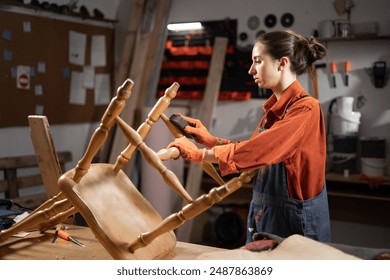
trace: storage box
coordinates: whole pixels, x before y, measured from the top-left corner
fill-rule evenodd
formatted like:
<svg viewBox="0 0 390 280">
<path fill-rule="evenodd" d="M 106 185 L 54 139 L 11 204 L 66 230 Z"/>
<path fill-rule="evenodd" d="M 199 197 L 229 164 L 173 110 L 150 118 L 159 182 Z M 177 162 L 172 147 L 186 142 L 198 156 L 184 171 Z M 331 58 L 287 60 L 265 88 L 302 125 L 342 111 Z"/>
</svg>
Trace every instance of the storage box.
<svg viewBox="0 0 390 280">
<path fill-rule="evenodd" d="M 360 156 L 364 158 L 385 158 L 385 152 L 386 140 L 385 138 L 375 137 L 361 137 L 360 140 L 360 152 L 361 150 Z"/>
<path fill-rule="evenodd" d="M 377 36 L 379 31 L 379 26 L 377 22 L 374 21 L 370 22 L 356 23 L 352 25 L 352 30 L 354 35 L 357 36 Z"/>
<path fill-rule="evenodd" d="M 348 174 L 352 174 L 356 173 L 357 162 L 356 158 L 357 160 L 356 154 L 333 153 L 332 156 L 332 166 L 331 170 L 336 173 L 344 174 L 345 170 L 348 170 Z"/>
<path fill-rule="evenodd" d="M 358 137 L 356 136 L 349 136 L 345 135 L 345 136 L 338 135 L 334 135 L 333 138 L 333 152 L 338 153 L 355 154 L 357 153 Z"/>
<path fill-rule="evenodd" d="M 385 172 L 386 161 L 385 158 L 361 158 L 361 173 L 369 177 L 383 177 Z"/>
</svg>

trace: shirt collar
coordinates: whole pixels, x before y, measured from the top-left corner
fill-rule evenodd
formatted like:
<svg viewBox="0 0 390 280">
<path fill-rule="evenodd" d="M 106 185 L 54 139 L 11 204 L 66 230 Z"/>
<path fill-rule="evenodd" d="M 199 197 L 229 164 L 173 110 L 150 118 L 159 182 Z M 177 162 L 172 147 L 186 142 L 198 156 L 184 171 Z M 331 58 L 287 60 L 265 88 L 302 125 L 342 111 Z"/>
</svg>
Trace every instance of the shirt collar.
<svg viewBox="0 0 390 280">
<path fill-rule="evenodd" d="M 265 112 L 272 111 L 276 117 L 280 119 L 282 118 L 286 111 L 289 106 L 296 100 L 307 94 L 301 85 L 298 80 L 295 80 L 284 92 L 279 100 L 278 101 L 274 93 L 271 97 L 264 103 L 263 108 Z"/>
</svg>

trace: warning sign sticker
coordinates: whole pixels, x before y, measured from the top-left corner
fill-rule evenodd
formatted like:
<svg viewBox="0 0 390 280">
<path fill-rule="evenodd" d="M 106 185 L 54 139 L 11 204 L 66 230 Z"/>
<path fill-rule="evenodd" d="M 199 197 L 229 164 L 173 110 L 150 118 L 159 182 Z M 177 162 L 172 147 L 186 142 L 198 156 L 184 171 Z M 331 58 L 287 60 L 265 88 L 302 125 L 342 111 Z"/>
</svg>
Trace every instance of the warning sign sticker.
<svg viewBox="0 0 390 280">
<path fill-rule="evenodd" d="M 30 89 L 30 81 L 31 71 L 30 66 L 17 66 L 17 67 L 16 85 L 18 89 Z"/>
</svg>

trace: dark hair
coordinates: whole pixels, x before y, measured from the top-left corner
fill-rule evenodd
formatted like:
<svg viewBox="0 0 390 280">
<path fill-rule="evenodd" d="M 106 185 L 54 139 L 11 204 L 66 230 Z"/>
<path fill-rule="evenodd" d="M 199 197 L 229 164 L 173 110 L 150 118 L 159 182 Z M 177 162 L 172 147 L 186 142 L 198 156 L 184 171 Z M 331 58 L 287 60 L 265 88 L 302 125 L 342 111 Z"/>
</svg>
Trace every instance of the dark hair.
<svg viewBox="0 0 390 280">
<path fill-rule="evenodd" d="M 275 31 L 264 33 L 257 38 L 256 42 L 262 43 L 265 47 L 268 54 L 275 59 L 279 59 L 283 57 L 289 57 L 291 64 L 291 71 L 299 75 L 307 71 L 309 71 L 311 75 L 314 67 L 312 63 L 325 57 L 327 53 L 327 49 L 313 37 L 307 38 L 290 30 L 285 30 L 281 31 Z"/>
</svg>

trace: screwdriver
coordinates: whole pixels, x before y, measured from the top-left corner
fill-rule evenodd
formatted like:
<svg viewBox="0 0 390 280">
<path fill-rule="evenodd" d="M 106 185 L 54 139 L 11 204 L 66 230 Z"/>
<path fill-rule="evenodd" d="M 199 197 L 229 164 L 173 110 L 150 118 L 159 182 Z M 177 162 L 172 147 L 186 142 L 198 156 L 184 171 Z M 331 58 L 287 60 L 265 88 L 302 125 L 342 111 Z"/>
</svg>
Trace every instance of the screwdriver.
<svg viewBox="0 0 390 280">
<path fill-rule="evenodd" d="M 331 64 L 331 68 L 332 78 L 333 87 L 336 88 L 336 79 L 335 74 L 337 71 L 337 66 L 336 62 L 332 62 Z"/>
<path fill-rule="evenodd" d="M 72 237 L 66 232 L 63 230 L 61 229 L 56 232 L 59 237 L 65 240 L 70 241 L 82 247 L 86 247 L 85 246 L 83 243 Z"/>
<path fill-rule="evenodd" d="M 349 74 L 351 65 L 349 60 L 345 61 L 345 85 L 348 86 L 349 84 Z"/>
</svg>

